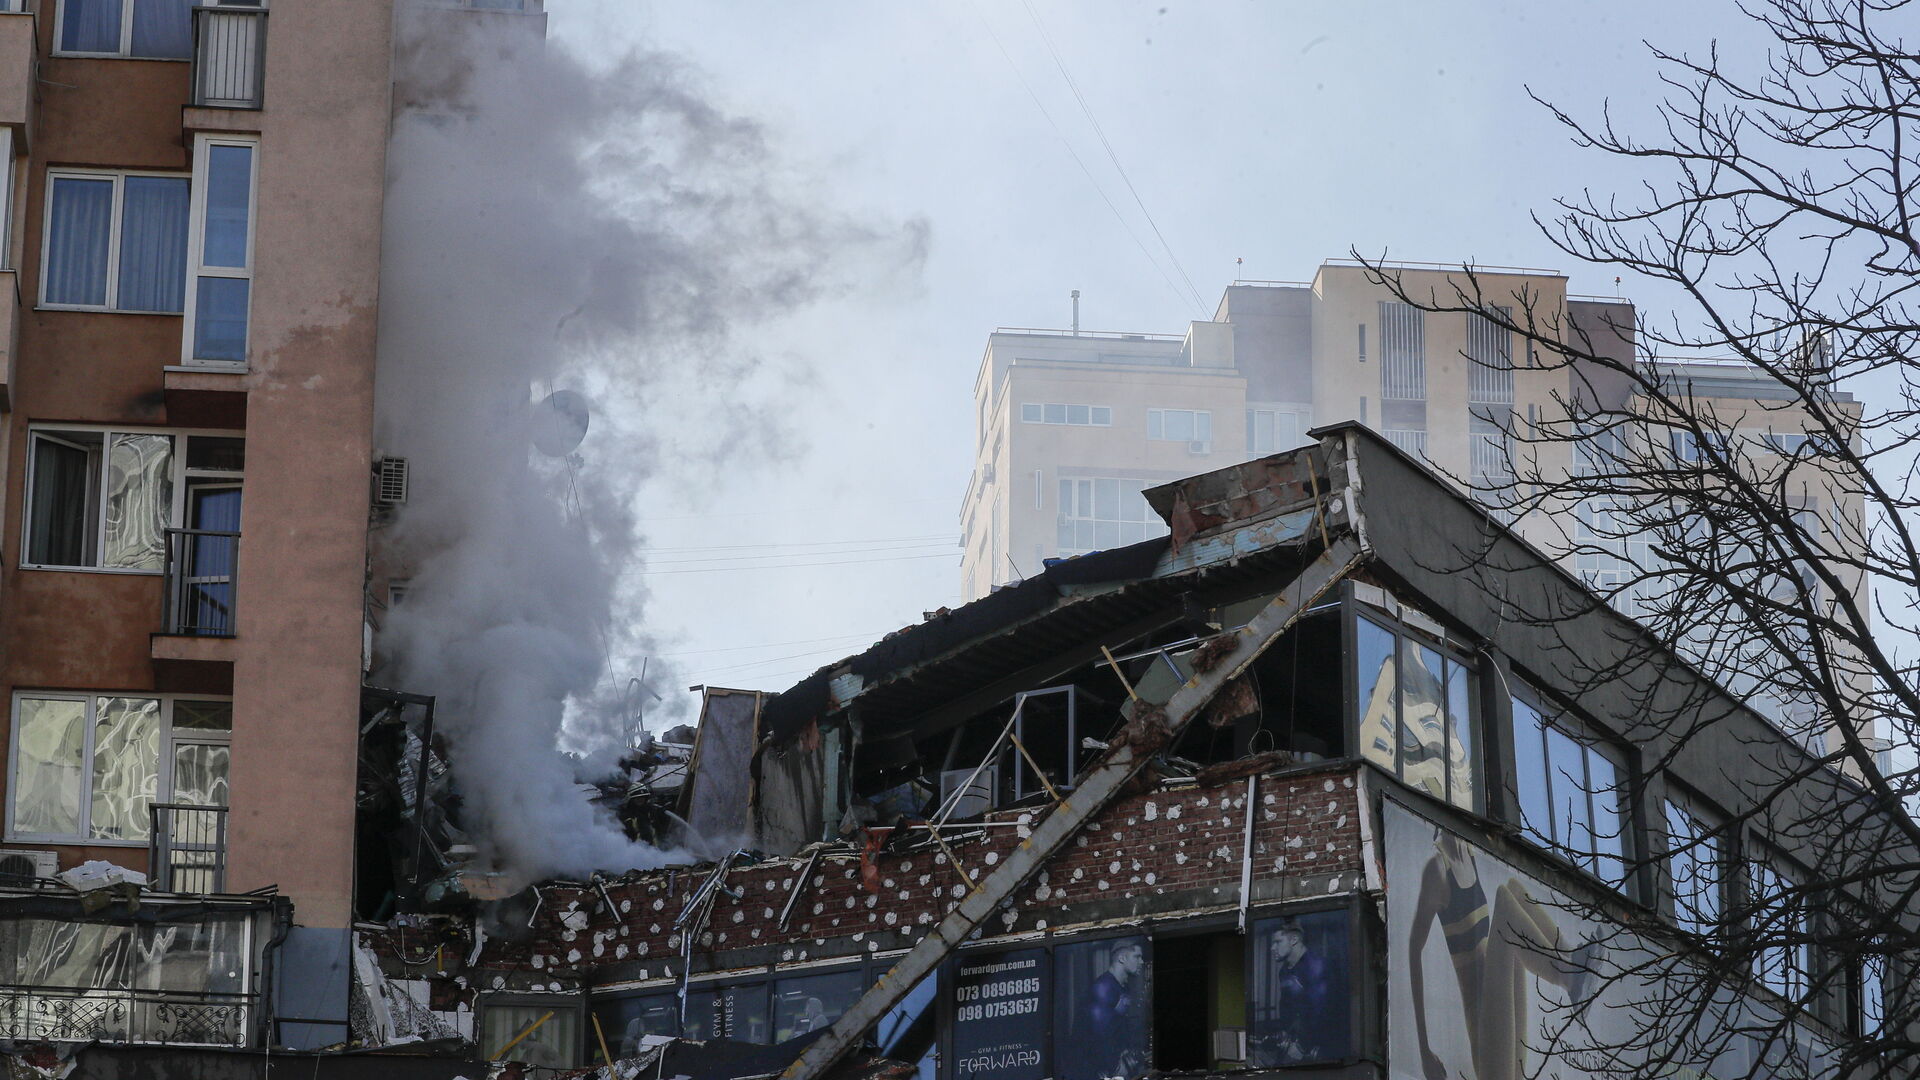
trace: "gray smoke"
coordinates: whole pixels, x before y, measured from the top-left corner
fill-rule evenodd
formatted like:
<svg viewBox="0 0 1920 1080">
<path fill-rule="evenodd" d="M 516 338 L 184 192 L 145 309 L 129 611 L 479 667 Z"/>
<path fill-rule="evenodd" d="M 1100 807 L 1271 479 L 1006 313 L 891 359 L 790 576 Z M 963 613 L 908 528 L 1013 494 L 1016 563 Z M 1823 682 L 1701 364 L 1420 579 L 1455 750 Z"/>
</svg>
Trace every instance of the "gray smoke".
<svg viewBox="0 0 1920 1080">
<path fill-rule="evenodd" d="M 396 126 L 390 153 L 381 303 L 377 447 L 412 464 L 412 497 L 375 548 L 413 578 L 407 604 L 388 613 L 381 630 L 382 683 L 437 697 L 468 825 L 495 864 L 527 878 L 658 865 L 666 854 L 629 841 L 579 795 L 565 747 L 602 762 L 624 746 L 628 718 L 608 663 L 645 649 L 634 489 L 657 468 L 704 469 L 793 451 L 777 418 L 795 405 L 754 400 L 768 388 L 805 385 L 805 371 L 773 372 L 731 343 L 739 320 L 768 319 L 877 275 L 914 274 L 925 239 L 919 226 L 881 233 L 822 210 L 777 160 L 759 126 L 716 110 L 696 91 L 696 75 L 670 56 L 639 52 L 596 70 L 541 39 L 536 18 L 424 9 L 407 13 L 397 30 Z M 529 451 L 533 403 L 560 386 L 582 391 L 594 405 L 591 434 L 571 462 Z M 660 436 L 706 409 L 725 419 L 705 446 Z"/>
</svg>

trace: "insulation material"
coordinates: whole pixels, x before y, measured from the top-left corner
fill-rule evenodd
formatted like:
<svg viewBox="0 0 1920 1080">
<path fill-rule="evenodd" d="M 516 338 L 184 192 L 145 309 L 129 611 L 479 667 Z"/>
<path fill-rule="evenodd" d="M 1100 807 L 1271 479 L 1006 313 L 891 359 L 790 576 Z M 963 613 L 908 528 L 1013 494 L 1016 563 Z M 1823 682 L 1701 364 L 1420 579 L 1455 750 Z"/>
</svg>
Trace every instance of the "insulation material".
<svg viewBox="0 0 1920 1080">
<path fill-rule="evenodd" d="M 760 692 L 708 688 L 703 695 L 702 712 L 689 772 L 684 815 L 699 837 L 715 847 L 746 839 L 752 827 L 751 808 L 753 793 L 751 762 L 758 739 Z"/>
<path fill-rule="evenodd" d="M 460 1037 L 460 1033 L 440 1018 L 427 1004 L 401 985 L 388 980 L 382 972 L 375 956 L 360 936 L 355 935 L 353 962 L 353 988 L 349 1005 L 349 1017 L 355 1037 L 364 1045 L 379 1046 Z"/>
<path fill-rule="evenodd" d="M 767 748 L 756 759 L 754 847 L 773 855 L 791 854 L 821 836 L 824 814 L 824 795 L 827 789 L 823 742 L 816 729 L 810 727 L 811 737 L 804 735 L 785 748 Z"/>
</svg>

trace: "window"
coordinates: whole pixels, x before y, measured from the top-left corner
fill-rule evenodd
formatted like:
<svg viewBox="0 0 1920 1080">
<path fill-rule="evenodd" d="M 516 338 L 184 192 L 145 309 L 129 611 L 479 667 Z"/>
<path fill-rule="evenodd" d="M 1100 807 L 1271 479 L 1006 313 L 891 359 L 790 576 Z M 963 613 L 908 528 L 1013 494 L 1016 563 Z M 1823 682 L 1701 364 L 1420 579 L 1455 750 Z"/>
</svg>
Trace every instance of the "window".
<svg viewBox="0 0 1920 1080">
<path fill-rule="evenodd" d="M 1498 318 L 1489 318 L 1476 312 L 1467 313 L 1466 353 L 1468 358 L 1469 402 L 1477 404 L 1512 404 L 1514 397 L 1511 333 L 1504 324 L 1512 320 L 1512 308 L 1495 306 L 1491 309 Z"/>
<path fill-rule="evenodd" d="M 1672 455 L 1680 462 L 1697 464 L 1705 460 L 1709 448 L 1725 456 L 1730 446 L 1723 432 L 1709 432 L 1702 436 L 1691 431 L 1675 430 L 1668 433 Z"/>
<path fill-rule="evenodd" d="M 230 702 L 162 697 L 23 692 L 15 696 L 13 762 L 8 813 L 9 838 L 61 842 L 145 842 L 149 831 L 149 807 L 154 801 L 217 806 L 227 805 L 232 713 Z"/>
<path fill-rule="evenodd" d="M 1469 810 L 1478 809 L 1477 722 L 1473 707 L 1472 670 L 1466 662 L 1419 637 L 1361 615 L 1353 619 L 1359 741 L 1363 755 L 1417 790 Z"/>
<path fill-rule="evenodd" d="M 581 1032 L 580 999 L 572 996 L 541 997 L 517 996 L 484 998 L 479 1015 L 479 1043 L 488 1060 L 507 1060 L 553 1069 L 571 1068 L 577 1063 Z"/>
<path fill-rule="evenodd" d="M 1210 443 L 1212 439 L 1211 411 L 1167 409 L 1148 409 L 1148 439 L 1153 440 Z"/>
<path fill-rule="evenodd" d="M 1265 456 L 1302 445 L 1303 409 L 1250 408 L 1246 412 L 1246 451 L 1251 456 Z"/>
<path fill-rule="evenodd" d="M 1252 967 L 1248 1063 L 1256 1067 L 1280 1067 L 1345 1059 L 1354 1052 L 1352 1013 L 1354 1005 L 1350 976 L 1354 971 L 1351 912 L 1343 908 L 1254 921 L 1249 941 Z"/>
<path fill-rule="evenodd" d="M 190 178 L 176 175 L 61 170 L 49 172 L 40 303 L 47 307 L 179 314 L 183 310 L 190 196 Z"/>
<path fill-rule="evenodd" d="M 1469 422 L 1471 480 L 1475 488 L 1500 490 L 1510 487 L 1514 481 L 1512 432 L 1515 416 L 1509 407 L 1476 406 L 1471 410 Z"/>
<path fill-rule="evenodd" d="M 1620 764 L 1590 740 L 1570 733 L 1571 724 L 1560 718 L 1550 719 L 1533 697 L 1518 695 L 1511 697 L 1516 771 L 1522 827 L 1531 838 L 1618 889 L 1626 880 L 1626 817 Z"/>
<path fill-rule="evenodd" d="M 1854 1024 L 1855 1034 L 1868 1039 L 1882 1037 L 1886 1018 L 1885 989 L 1889 958 L 1883 953 L 1872 953 L 1861 957 L 1857 971 Z"/>
<path fill-rule="evenodd" d="M 1357 354 L 1359 362 L 1365 362 L 1367 358 L 1366 324 L 1357 324 Z"/>
<path fill-rule="evenodd" d="M 195 0 L 60 0 L 56 33 L 57 53 L 65 55 L 99 56 L 153 59 L 190 59 L 192 54 L 191 13 Z"/>
<path fill-rule="evenodd" d="M 240 477 L 244 462 L 244 441 L 238 438 L 104 429 L 34 429 L 30 435 L 22 566 L 161 572 L 167 557 L 167 531 L 177 526 L 219 534 L 237 534 L 239 527 Z M 231 535 L 221 549 L 197 561 L 201 574 L 224 572 L 231 587 Z M 183 440 L 186 455 L 175 452 Z"/>
<path fill-rule="evenodd" d="M 192 207 L 189 258 L 192 282 L 188 293 L 182 361 L 187 364 L 244 365 L 246 358 L 252 262 L 254 204 L 257 146 L 252 142 L 201 137 L 196 143 L 194 172 L 197 179 Z"/>
<path fill-rule="evenodd" d="M 1111 407 L 1080 404 L 1042 403 L 1023 403 L 1021 407 L 1021 418 L 1023 423 L 1081 426 L 1110 426 L 1112 421 Z"/>
<path fill-rule="evenodd" d="M 1753 959 L 1753 975 L 1762 985 L 1786 998 L 1796 1000 L 1806 993 L 1809 970 L 1808 917 L 1795 881 L 1764 858 L 1756 858 L 1749 863 L 1748 879 L 1751 908 L 1751 931 L 1759 942 L 1777 942 L 1755 949 Z"/>
<path fill-rule="evenodd" d="M 1722 918 L 1725 856 L 1721 841 L 1703 815 L 1674 797 L 1664 802 L 1664 814 L 1668 844 L 1667 868 L 1672 892 L 1675 922 L 1681 928 L 1697 935 L 1714 933 Z"/>
<path fill-rule="evenodd" d="M 1058 498 L 1056 549 L 1059 556 L 1074 555 L 1126 545 L 1164 534 L 1166 529 L 1162 521 L 1149 507 L 1141 493 L 1151 482 L 1126 478 L 1061 478 L 1058 482 Z"/>
<path fill-rule="evenodd" d="M 1380 301 L 1379 318 L 1381 329 L 1381 357 L 1382 401 L 1424 401 L 1427 395 L 1424 376 L 1424 312 L 1408 304 L 1392 301 Z"/>
</svg>

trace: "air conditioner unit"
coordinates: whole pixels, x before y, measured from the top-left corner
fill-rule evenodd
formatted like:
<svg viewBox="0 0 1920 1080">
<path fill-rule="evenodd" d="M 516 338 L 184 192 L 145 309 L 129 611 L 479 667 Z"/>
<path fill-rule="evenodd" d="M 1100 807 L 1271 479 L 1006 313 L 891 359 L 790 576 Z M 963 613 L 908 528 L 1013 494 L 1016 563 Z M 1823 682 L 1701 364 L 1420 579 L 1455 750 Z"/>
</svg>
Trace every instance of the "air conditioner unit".
<svg viewBox="0 0 1920 1080">
<path fill-rule="evenodd" d="M 1243 1028 L 1224 1028 L 1212 1030 L 1212 1056 L 1215 1060 L 1225 1062 L 1244 1062 L 1247 1058 L 1247 1031 Z"/>
<path fill-rule="evenodd" d="M 1211 450 L 1211 445 L 1210 441 L 1204 440 L 1189 441 L 1187 445 L 1189 454 L 1198 456 L 1210 454 Z"/>
<path fill-rule="evenodd" d="M 952 805 L 946 816 L 950 820 L 961 820 L 981 814 L 992 808 L 994 801 L 994 794 L 998 789 L 998 765 L 981 769 L 976 780 L 955 799 L 953 792 L 964 785 L 973 774 L 973 769 L 961 769 L 945 771 L 940 774 L 940 807 L 946 808 L 951 798 Z"/>
<path fill-rule="evenodd" d="M 33 879 L 52 877 L 58 871 L 58 852 L 49 850 L 11 849 L 0 849 L 0 884 L 13 885 L 33 885 Z"/>
<path fill-rule="evenodd" d="M 405 458 L 383 457 L 376 462 L 376 477 L 374 499 L 375 505 L 391 507 L 405 504 L 408 498 L 409 478 L 408 462 Z"/>
</svg>

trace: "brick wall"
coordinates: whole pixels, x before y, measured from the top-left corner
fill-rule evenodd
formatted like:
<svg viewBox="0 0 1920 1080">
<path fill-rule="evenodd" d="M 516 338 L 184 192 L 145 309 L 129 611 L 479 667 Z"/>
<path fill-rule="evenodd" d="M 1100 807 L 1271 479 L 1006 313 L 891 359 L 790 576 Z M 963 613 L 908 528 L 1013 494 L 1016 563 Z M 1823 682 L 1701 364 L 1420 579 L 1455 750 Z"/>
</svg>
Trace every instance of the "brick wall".
<svg viewBox="0 0 1920 1080">
<path fill-rule="evenodd" d="M 984 927 L 985 935 L 1056 929 L 1097 920 L 1185 913 L 1238 903 L 1248 781 L 1243 778 L 1212 787 L 1170 786 L 1118 800 L 1016 893 L 1017 904 Z M 967 887 L 954 863 L 919 831 L 908 834 L 912 851 L 876 855 L 872 892 L 865 885 L 858 856 L 822 858 L 810 873 L 785 930 L 777 924 L 805 860 L 782 860 L 735 868 L 726 880 L 741 896 L 719 895 L 693 941 L 695 970 L 717 970 L 908 948 L 963 897 Z M 581 984 L 657 978 L 678 970 L 682 942 L 672 923 L 707 871 L 651 871 L 605 887 L 616 911 L 609 912 L 597 889 L 570 885 L 544 886 L 532 942 L 519 944 L 489 939 L 471 976 L 478 987 L 571 989 Z M 1354 766 L 1342 764 L 1256 778 L 1254 860 L 1255 899 L 1327 894 L 1360 887 L 1360 844 Z M 986 830 L 950 829 L 952 853 L 976 882 L 995 869 L 1027 834 L 1039 811 L 994 813 Z"/>
</svg>

